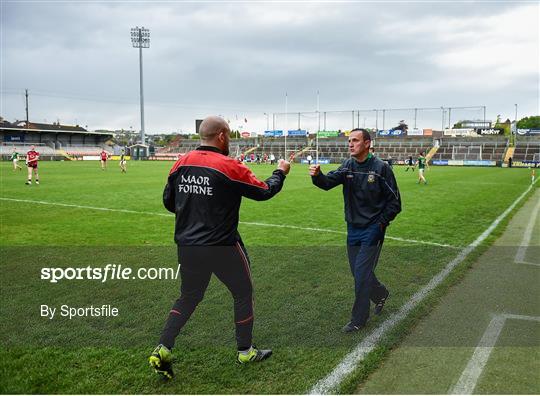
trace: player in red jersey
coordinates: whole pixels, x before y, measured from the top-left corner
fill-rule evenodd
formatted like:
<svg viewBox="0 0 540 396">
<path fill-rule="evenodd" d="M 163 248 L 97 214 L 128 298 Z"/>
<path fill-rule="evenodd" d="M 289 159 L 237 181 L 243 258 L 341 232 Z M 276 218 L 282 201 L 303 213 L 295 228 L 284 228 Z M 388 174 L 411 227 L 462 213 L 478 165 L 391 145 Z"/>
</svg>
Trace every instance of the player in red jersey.
<svg viewBox="0 0 540 396">
<path fill-rule="evenodd" d="M 35 175 L 35 181 L 37 185 L 39 185 L 38 164 L 39 157 L 39 153 L 35 151 L 35 146 L 32 145 L 26 156 L 26 161 L 28 172 L 28 179 L 26 183 L 28 185 L 32 185 L 32 171 Z"/>
<path fill-rule="evenodd" d="M 106 169 L 106 165 L 108 157 L 108 153 L 104 150 L 102 150 L 101 154 L 100 152 L 101 162 L 101 169 L 104 170 Z"/>
</svg>

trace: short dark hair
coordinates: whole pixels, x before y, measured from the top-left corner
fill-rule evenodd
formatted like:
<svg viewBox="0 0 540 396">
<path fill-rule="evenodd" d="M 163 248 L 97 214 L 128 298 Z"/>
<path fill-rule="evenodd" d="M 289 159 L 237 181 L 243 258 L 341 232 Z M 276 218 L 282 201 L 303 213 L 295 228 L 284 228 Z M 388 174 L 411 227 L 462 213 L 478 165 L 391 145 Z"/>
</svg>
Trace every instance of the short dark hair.
<svg viewBox="0 0 540 396">
<path fill-rule="evenodd" d="M 354 132 L 361 132 L 363 137 L 364 142 L 365 141 L 367 140 L 371 141 L 371 137 L 369 131 L 363 128 L 355 128 L 350 131 L 351 133 Z"/>
</svg>

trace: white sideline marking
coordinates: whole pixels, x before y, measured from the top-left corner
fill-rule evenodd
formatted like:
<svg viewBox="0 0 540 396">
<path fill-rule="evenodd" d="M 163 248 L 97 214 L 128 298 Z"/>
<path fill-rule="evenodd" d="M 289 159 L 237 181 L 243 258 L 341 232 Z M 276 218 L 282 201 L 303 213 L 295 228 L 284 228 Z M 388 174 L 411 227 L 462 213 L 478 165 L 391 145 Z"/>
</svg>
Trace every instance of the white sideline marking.
<svg viewBox="0 0 540 396">
<path fill-rule="evenodd" d="M 450 393 L 453 394 L 463 394 L 468 395 L 472 394 L 476 386 L 478 380 L 483 371 L 493 349 L 502 330 L 507 319 L 535 321 L 540 322 L 540 317 L 536 317 L 511 314 L 501 314 L 494 317 L 489 324 L 473 354 L 455 386 Z"/>
<path fill-rule="evenodd" d="M 517 262 L 516 260 L 516 264 L 522 264 L 526 265 L 539 266 L 540 268 L 540 264 L 536 263 L 533 263 L 525 261 L 521 261 Z"/>
<path fill-rule="evenodd" d="M 495 185 L 500 186 L 504 185 L 511 186 L 518 186 L 518 184 L 514 183 L 510 183 L 490 182 L 483 182 L 471 181 L 455 180 L 457 181 L 452 181 L 452 184 L 461 184 L 480 185 Z"/>
<path fill-rule="evenodd" d="M 302 227 L 290 225 L 271 224 L 267 223 L 249 222 L 240 222 L 240 224 L 260 226 L 272 227 L 293 229 L 309 231 L 324 232 L 346 235 L 348 232 L 328 229 L 315 228 L 309 227 Z M 400 237 L 385 236 L 385 238 L 399 241 L 404 242 L 416 244 L 423 244 L 451 248 L 458 249 L 458 247 L 452 245 L 426 241 L 400 238 Z"/>
<path fill-rule="evenodd" d="M 530 185 L 503 213 L 496 218 L 488 228 L 471 243 L 458 253 L 458 255 L 450 262 L 446 266 L 443 270 L 436 275 L 421 289 L 417 292 L 401 307 L 399 311 L 393 314 L 369 334 L 348 354 L 344 358 L 326 377 L 317 382 L 309 392 L 311 394 L 325 394 L 332 393 L 346 377 L 352 373 L 356 367 L 375 347 L 385 333 L 386 333 L 407 316 L 411 310 L 417 306 L 431 291 L 441 284 L 451 271 L 459 264 L 479 245 L 489 236 L 498 225 L 530 191 L 534 185 Z"/>
<path fill-rule="evenodd" d="M 32 200 L 19 199 L 0 197 L 0 200 L 17 202 L 68 207 L 93 210 L 125 213 L 150 215 L 166 217 L 171 217 L 175 215 L 168 213 L 147 212 L 123 209 L 119 209 L 98 207 L 81 205 Z M 308 231 L 325 232 L 346 235 L 346 231 L 340 231 L 328 229 L 295 226 L 291 225 L 285 225 L 254 222 L 245 222 L 241 221 L 240 224 L 245 225 L 293 229 Z M 451 245 L 427 241 L 408 239 L 398 237 L 386 236 L 385 238 L 413 244 L 421 244 L 458 249 L 458 247 Z"/>
<path fill-rule="evenodd" d="M 525 262 L 525 257 L 528 246 L 529 246 L 533 231 L 537 216 L 540 209 L 540 201 L 539 199 L 531 215 L 529 222 L 525 231 L 523 237 L 522 241 L 515 256 L 515 263 L 533 264 Z"/>
<path fill-rule="evenodd" d="M 87 206 L 71 204 L 50 202 L 44 201 L 29 200 L 19 199 L 0 197 L 0 200 L 17 202 L 38 204 L 47 205 L 66 207 L 71 207 L 81 209 L 86 209 L 102 211 L 106 211 L 126 213 L 135 214 L 144 214 L 149 215 L 162 216 L 166 217 L 173 216 L 172 214 L 164 213 L 146 212 L 123 209 L 104 208 L 100 207 Z"/>
</svg>

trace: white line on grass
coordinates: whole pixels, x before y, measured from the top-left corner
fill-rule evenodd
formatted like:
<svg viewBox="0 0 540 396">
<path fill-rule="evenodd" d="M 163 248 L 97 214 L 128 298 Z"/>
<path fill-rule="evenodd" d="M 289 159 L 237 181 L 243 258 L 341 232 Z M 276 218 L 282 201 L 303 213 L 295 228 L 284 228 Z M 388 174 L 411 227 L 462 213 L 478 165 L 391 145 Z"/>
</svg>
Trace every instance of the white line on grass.
<svg viewBox="0 0 540 396">
<path fill-rule="evenodd" d="M 453 269 L 459 264 L 478 246 L 488 237 L 499 224 L 530 191 L 534 185 L 530 185 L 527 190 L 516 199 L 502 214 L 498 216 L 486 230 L 471 243 L 462 250 L 458 254 L 452 261 L 448 263 L 444 269 L 436 275 L 421 289 L 417 292 L 401 307 L 399 311 L 393 314 L 369 334 L 348 354 L 344 358 L 326 377 L 317 382 L 309 392 L 311 394 L 326 394 L 335 392 L 343 380 L 354 371 L 357 366 L 376 346 L 383 336 L 402 320 L 434 289 L 443 282 Z"/>
<path fill-rule="evenodd" d="M 290 225 L 275 224 L 252 222 L 240 222 L 240 224 L 257 226 L 272 227 L 292 229 L 320 232 L 334 233 L 338 234 L 345 235 L 348 233 L 346 231 L 342 231 L 327 229 L 307 227 L 303 227 Z M 451 248 L 458 249 L 458 247 L 452 245 L 420 240 L 408 239 L 397 237 L 385 236 L 385 238 L 408 243 L 417 244 L 421 244 Z"/>
<path fill-rule="evenodd" d="M 517 261 L 514 263 L 518 264 L 529 265 L 536 266 L 540 267 L 540 264 L 536 263 L 533 263 L 525 261 Z"/>
<path fill-rule="evenodd" d="M 0 200 L 27 203 L 58 206 L 101 211 L 118 212 L 132 214 L 140 214 L 157 216 L 168 217 L 174 216 L 173 214 L 167 213 L 147 212 L 123 209 L 108 208 L 80 205 L 42 201 L 19 199 L 0 197 Z M 340 231 L 320 228 L 304 227 L 289 225 L 265 223 L 253 222 L 245 222 L 241 221 L 240 224 L 245 225 L 267 227 L 281 228 L 330 233 L 345 235 L 346 231 Z M 402 238 L 398 237 L 386 236 L 387 239 L 399 241 L 414 244 L 420 244 L 458 249 L 456 246 L 434 242 Z"/>
<path fill-rule="evenodd" d="M 536 317 L 511 314 L 501 314 L 493 317 L 482 337 L 466 367 L 460 377 L 458 381 L 450 393 L 453 394 L 461 394 L 468 395 L 472 394 L 476 386 L 477 382 L 483 371 L 493 349 L 502 330 L 507 319 L 535 321 L 540 321 L 540 317 Z"/>
<path fill-rule="evenodd" d="M 539 199 L 531 215 L 529 222 L 525 231 L 520 245 L 516 253 L 515 260 L 513 260 L 517 263 L 525 263 L 525 257 L 528 246 L 529 246 L 533 231 L 537 216 L 540 209 L 540 201 Z"/>
<path fill-rule="evenodd" d="M 80 209 L 85 209 L 101 211 L 119 212 L 123 213 L 136 214 L 142 214 L 160 216 L 169 217 L 174 215 L 167 213 L 146 212 L 123 209 L 106 208 L 90 206 L 80 205 L 61 203 L 42 201 L 30 200 L 19 199 L 0 197 L 0 200 L 17 202 L 47 205 L 66 207 L 70 207 Z"/>
</svg>

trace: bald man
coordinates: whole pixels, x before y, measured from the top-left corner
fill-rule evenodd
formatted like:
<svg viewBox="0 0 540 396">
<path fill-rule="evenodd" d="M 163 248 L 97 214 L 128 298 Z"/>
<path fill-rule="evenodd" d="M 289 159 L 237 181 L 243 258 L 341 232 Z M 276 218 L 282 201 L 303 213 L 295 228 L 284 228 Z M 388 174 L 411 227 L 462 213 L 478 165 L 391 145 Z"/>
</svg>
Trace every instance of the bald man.
<svg viewBox="0 0 540 396">
<path fill-rule="evenodd" d="M 163 196 L 164 206 L 176 215 L 175 233 L 181 277 L 180 295 L 170 311 L 159 342 L 149 359 L 151 366 L 160 374 L 169 379 L 173 377 L 172 362 L 172 350 L 177 336 L 201 300 L 213 273 L 229 290 L 233 296 L 237 349 L 237 360 L 240 364 L 265 360 L 272 354 L 271 350 L 258 349 L 252 345 L 252 333 L 254 317 L 252 295 L 253 289 L 248 255 L 237 229 L 239 220 L 239 211 L 242 197 L 260 201 L 270 199 L 280 191 L 291 166 L 288 162 L 281 160 L 277 168 L 267 180 L 261 182 L 243 163 L 228 157 L 230 129 L 228 125 L 221 117 L 211 116 L 204 119 L 199 130 L 201 145 L 178 160 L 171 169 Z"/>
</svg>

